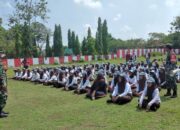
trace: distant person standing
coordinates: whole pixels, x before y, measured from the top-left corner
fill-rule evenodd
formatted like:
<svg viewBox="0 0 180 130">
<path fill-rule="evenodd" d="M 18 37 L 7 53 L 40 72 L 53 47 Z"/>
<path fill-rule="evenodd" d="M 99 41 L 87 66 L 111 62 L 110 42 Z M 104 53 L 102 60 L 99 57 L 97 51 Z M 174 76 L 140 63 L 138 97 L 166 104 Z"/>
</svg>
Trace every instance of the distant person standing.
<svg viewBox="0 0 180 130">
<path fill-rule="evenodd" d="M 176 98 L 177 96 L 177 87 L 175 73 L 174 75 L 172 71 L 176 68 L 176 65 L 177 61 L 175 52 L 173 50 L 171 45 L 166 45 L 167 57 L 166 56 L 165 71 L 165 77 L 167 92 L 164 96 L 172 96 L 170 97 L 172 98 Z M 173 94 L 171 95 L 171 90 L 173 90 Z"/>
<path fill-rule="evenodd" d="M 126 62 L 129 62 L 127 61 L 132 60 L 132 54 L 131 56 L 130 51 L 128 51 L 126 55 Z"/>
<path fill-rule="evenodd" d="M 132 58 L 133 59 L 131 60 L 136 61 L 137 56 L 136 55 L 133 51 Z"/>
<path fill-rule="evenodd" d="M 29 63 L 26 58 L 24 58 L 21 64 L 22 64 L 25 69 L 28 69 L 29 65 Z"/>
<path fill-rule="evenodd" d="M 150 60 L 151 56 L 150 52 L 146 51 L 145 57 L 146 59 L 146 63 L 149 64 L 150 64 Z"/>
</svg>

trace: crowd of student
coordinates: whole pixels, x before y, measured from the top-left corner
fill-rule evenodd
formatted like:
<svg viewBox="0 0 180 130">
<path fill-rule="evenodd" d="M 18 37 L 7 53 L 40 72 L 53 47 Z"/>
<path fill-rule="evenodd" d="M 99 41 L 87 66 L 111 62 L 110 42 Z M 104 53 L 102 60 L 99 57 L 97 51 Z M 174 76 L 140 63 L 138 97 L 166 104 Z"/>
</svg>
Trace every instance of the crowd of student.
<svg viewBox="0 0 180 130">
<path fill-rule="evenodd" d="M 35 68 L 31 70 L 29 69 L 14 69 L 15 75 L 12 79 L 18 80 L 35 82 L 33 83 L 38 84 L 42 84 L 47 86 L 50 85 L 57 88 L 62 88 L 66 91 L 73 90 L 77 94 L 81 94 L 86 93 L 86 97 L 93 100 L 104 97 L 110 92 L 110 98 L 106 103 L 124 104 L 132 101 L 133 97 L 139 97 L 138 104 L 138 108 L 143 108 L 149 111 L 149 110 L 156 111 L 160 106 L 161 102 L 159 92 L 161 88 L 165 88 L 165 69 L 163 64 L 161 67 L 155 59 L 150 66 L 143 62 L 137 63 L 129 61 L 128 63 L 124 64 L 119 64 L 117 65 L 108 63 L 104 64 L 95 64 L 74 66 L 68 67 L 70 66 L 62 66 L 55 68 Z M 177 81 L 180 82 L 180 72 L 177 75 Z"/>
</svg>

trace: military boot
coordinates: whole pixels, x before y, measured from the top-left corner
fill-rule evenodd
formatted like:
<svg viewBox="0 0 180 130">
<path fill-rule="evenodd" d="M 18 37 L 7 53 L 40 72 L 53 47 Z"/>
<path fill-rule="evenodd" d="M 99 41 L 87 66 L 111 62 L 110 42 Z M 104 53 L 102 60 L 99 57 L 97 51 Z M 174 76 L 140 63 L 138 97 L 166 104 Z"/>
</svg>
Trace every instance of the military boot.
<svg viewBox="0 0 180 130">
<path fill-rule="evenodd" d="M 177 90 L 174 90 L 173 93 L 174 94 L 170 97 L 172 98 L 176 98 L 177 96 Z"/>
<path fill-rule="evenodd" d="M 167 93 L 163 96 L 171 96 L 171 89 L 167 89 Z"/>
</svg>

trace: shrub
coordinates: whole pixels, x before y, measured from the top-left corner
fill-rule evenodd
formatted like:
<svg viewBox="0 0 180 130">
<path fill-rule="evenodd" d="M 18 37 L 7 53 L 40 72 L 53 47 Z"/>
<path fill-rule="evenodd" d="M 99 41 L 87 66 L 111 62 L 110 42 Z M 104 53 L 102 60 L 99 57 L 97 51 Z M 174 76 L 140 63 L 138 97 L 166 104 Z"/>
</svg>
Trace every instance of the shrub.
<svg viewBox="0 0 180 130">
<path fill-rule="evenodd" d="M 54 65 L 58 65 L 59 64 L 57 60 L 55 60 L 54 63 Z"/>
<path fill-rule="evenodd" d="M 153 52 L 150 54 L 154 57 L 158 56 L 162 56 L 162 53 L 160 52 Z"/>
</svg>

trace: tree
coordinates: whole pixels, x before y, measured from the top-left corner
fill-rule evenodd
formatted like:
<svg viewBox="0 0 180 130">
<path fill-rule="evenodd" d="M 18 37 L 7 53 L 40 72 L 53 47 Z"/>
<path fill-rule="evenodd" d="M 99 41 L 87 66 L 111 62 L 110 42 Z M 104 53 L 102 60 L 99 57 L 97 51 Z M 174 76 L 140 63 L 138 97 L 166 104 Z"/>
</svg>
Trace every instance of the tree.
<svg viewBox="0 0 180 130">
<path fill-rule="evenodd" d="M 0 18 L 0 26 L 2 25 L 2 21 L 3 23 L 1 16 Z"/>
<path fill-rule="evenodd" d="M 49 41 L 49 34 L 47 34 L 46 41 L 46 51 L 45 49 L 46 53 L 46 57 L 51 57 L 52 56 L 51 49 Z"/>
<path fill-rule="evenodd" d="M 104 20 L 102 28 L 102 38 L 103 50 L 103 54 L 107 55 L 108 53 L 109 48 L 108 47 L 108 33 L 107 22 L 108 21 Z"/>
<path fill-rule="evenodd" d="M 82 42 L 82 46 L 81 49 L 82 55 L 87 55 L 87 49 L 88 51 L 87 45 L 87 41 L 85 37 L 84 37 Z"/>
<path fill-rule="evenodd" d="M 22 56 L 26 58 L 29 57 L 33 56 L 32 55 L 32 44 L 29 43 L 32 43 L 31 39 L 32 41 L 31 37 L 30 28 L 27 24 L 28 23 L 24 23 L 22 35 Z"/>
<path fill-rule="evenodd" d="M 54 52 L 54 56 L 63 56 L 64 55 L 64 51 L 62 41 L 61 26 L 59 25 L 60 26 L 55 25 L 55 28 L 53 41 L 54 43 L 53 44 Z"/>
<path fill-rule="evenodd" d="M 15 32 L 15 53 L 17 58 L 21 56 L 21 51 L 20 53 L 21 47 L 21 36 L 18 28 L 20 27 L 18 25 L 14 26 L 16 27 Z"/>
<path fill-rule="evenodd" d="M 87 51 L 86 55 L 95 55 L 96 54 L 95 45 L 95 39 L 91 37 L 92 38 L 88 38 L 87 41 Z"/>
<path fill-rule="evenodd" d="M 71 34 L 71 30 L 69 28 L 68 33 L 68 48 L 71 49 L 72 49 L 72 41 L 71 36 L 72 38 Z"/>
<path fill-rule="evenodd" d="M 171 32 L 170 30 L 172 42 L 174 48 L 180 48 L 180 16 L 177 16 L 173 22 L 171 24 Z"/>
<path fill-rule="evenodd" d="M 47 12 L 48 14 L 49 10 L 47 7 L 48 2 L 45 0 L 15 0 L 15 12 L 14 10 L 13 15 L 10 16 L 9 20 L 10 24 L 15 24 L 17 23 L 22 24 L 26 23 L 29 27 L 34 21 L 35 23 L 37 19 L 45 21 L 47 18 L 48 20 Z"/>
<path fill-rule="evenodd" d="M 73 54 L 75 54 L 75 45 L 76 47 L 75 43 L 76 45 L 75 32 L 73 30 L 71 36 L 72 48 Z"/>
<path fill-rule="evenodd" d="M 63 56 L 64 54 L 64 50 L 62 40 L 62 35 L 61 26 L 59 24 L 58 29 L 58 40 L 59 52 L 59 56 Z"/>
<path fill-rule="evenodd" d="M 30 56 L 34 55 L 35 57 L 37 54 L 37 49 L 42 50 L 42 46 L 44 45 L 40 45 L 41 43 L 38 45 L 40 46 L 33 46 L 37 44 L 37 42 L 36 40 L 38 39 L 36 34 L 35 34 L 33 29 L 38 29 L 39 26 L 35 26 L 35 28 L 32 28 L 33 24 L 37 22 L 37 20 L 41 20 L 46 21 L 47 18 L 48 20 L 47 14 L 49 10 L 47 8 L 47 1 L 45 0 L 15 0 L 15 10 L 11 16 L 9 18 L 9 25 L 13 25 L 11 26 L 18 24 L 25 27 L 22 28 L 21 32 L 22 34 L 20 35 L 28 35 L 22 33 L 28 33 L 23 30 L 23 29 L 28 28 L 29 40 L 28 44 L 30 44 L 28 47 L 32 47 L 28 49 L 32 51 L 31 53 L 30 51 L 28 55 Z M 23 41 L 22 40 L 22 44 L 27 44 Z M 22 45 L 23 47 L 27 46 L 27 45 Z M 26 51 L 22 51 L 23 54 Z M 26 55 L 28 54 L 24 54 L 22 55 Z M 44 42 L 45 44 L 45 39 Z M 39 32 L 38 30 L 37 32 Z M 32 55 L 29 55 L 30 54 Z"/>
<path fill-rule="evenodd" d="M 74 53 L 75 55 L 79 55 L 81 50 L 80 49 L 80 45 L 78 36 L 76 36 L 75 40 Z"/>
<path fill-rule="evenodd" d="M 89 26 L 88 30 L 87 41 L 86 40 L 87 44 L 86 42 L 84 48 L 86 49 L 86 53 L 84 54 L 89 55 L 94 55 L 96 51 L 95 48 L 95 40 L 91 35 L 91 29 Z"/>
<path fill-rule="evenodd" d="M 50 34 L 50 29 L 47 28 L 44 24 L 37 22 L 33 22 L 31 26 L 32 33 L 34 41 L 33 43 L 34 43 L 33 47 L 37 47 L 36 46 L 40 48 L 41 51 L 44 47 L 46 43 L 46 40 L 47 34 Z"/>
<path fill-rule="evenodd" d="M 180 16 L 177 16 L 173 22 L 171 22 L 171 32 L 180 32 Z"/>
<path fill-rule="evenodd" d="M 102 55 L 103 54 L 103 50 L 102 39 L 102 26 L 101 19 L 99 16 L 98 21 L 98 26 L 96 34 L 96 38 L 95 47 L 98 54 Z"/>
<path fill-rule="evenodd" d="M 87 39 L 92 37 L 91 30 L 90 26 L 89 28 L 88 26 L 88 32 Z"/>
</svg>

